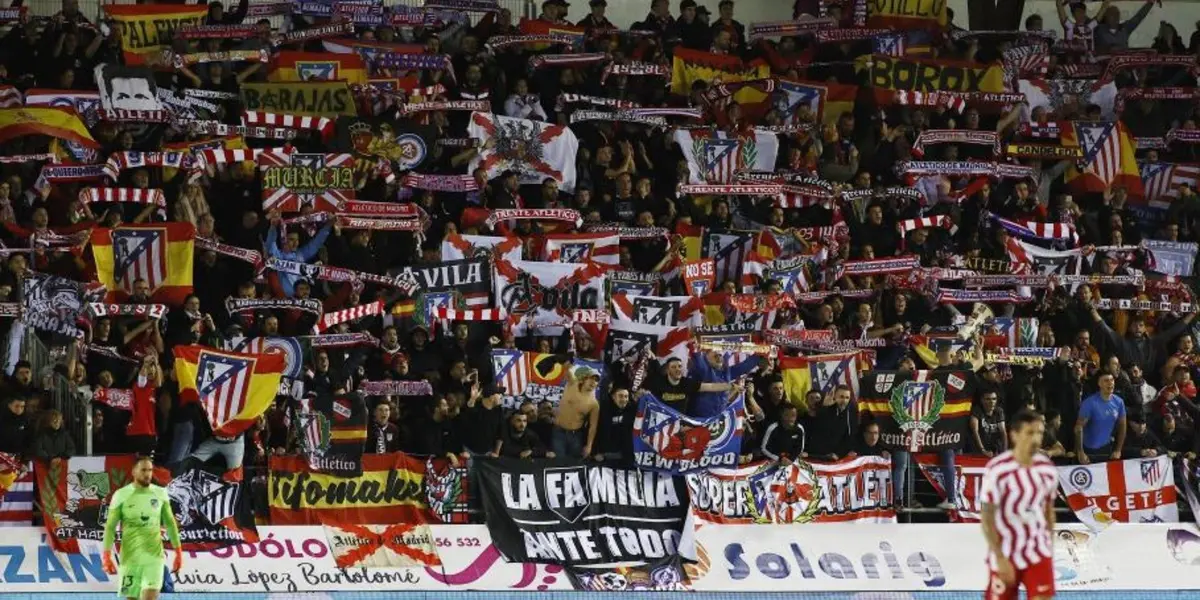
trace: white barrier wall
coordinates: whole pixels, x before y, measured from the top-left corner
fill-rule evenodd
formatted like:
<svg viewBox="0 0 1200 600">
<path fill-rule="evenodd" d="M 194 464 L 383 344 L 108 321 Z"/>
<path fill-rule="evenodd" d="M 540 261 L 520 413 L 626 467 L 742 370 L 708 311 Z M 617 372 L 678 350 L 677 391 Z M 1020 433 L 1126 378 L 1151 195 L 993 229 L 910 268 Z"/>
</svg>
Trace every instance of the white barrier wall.
<svg viewBox="0 0 1200 600">
<path fill-rule="evenodd" d="M 1131 38 L 1131 47 L 1149 47 L 1157 34 L 1159 22 L 1164 20 L 1174 25 L 1186 44 L 1200 19 L 1200 1 L 1167 0 L 1161 8 L 1156 6 Z M 735 0 L 735 19 L 745 25 L 756 22 L 791 20 L 793 0 Z M 607 16 L 617 27 L 624 28 L 644 19 L 649 11 L 650 0 L 608 0 Z M 1037 14 L 1042 16 L 1046 29 L 1062 33 L 1053 0 L 1026 0 L 1022 23 L 1027 16 Z M 588 0 L 571 0 L 568 15 L 569 20 L 576 23 L 589 13 Z M 967 0 L 948 0 L 948 5 L 956 15 L 955 22 L 964 28 L 967 23 Z M 1126 20 L 1144 4 L 1139 0 L 1120 0 L 1114 3 Z M 715 21 L 720 0 L 697 0 L 698 4 L 708 7 Z M 679 0 L 670 0 L 671 15 L 679 17 Z M 1089 3 L 1089 10 L 1098 10 L 1098 3 Z"/>
<path fill-rule="evenodd" d="M 788 526 L 749 525 L 705 526 L 697 533 L 701 561 L 693 567 L 691 587 L 698 591 L 776 592 L 781 591 L 981 591 L 986 583 L 985 546 L 979 526 L 957 524 L 929 525 L 824 524 Z M 187 556 L 176 583 L 177 592 L 288 592 L 456 590 L 529 591 L 570 589 L 570 583 L 560 566 L 507 564 L 493 548 L 485 526 L 431 526 L 443 568 L 337 569 L 320 527 L 260 527 L 262 542 Z M 1098 536 L 1076 528 L 1061 528 L 1056 543 L 1056 573 L 1059 590 L 1200 590 L 1200 532 L 1186 524 L 1115 525 Z M 112 592 L 117 584 L 102 571 L 97 553 L 67 556 L 56 555 L 45 542 L 45 531 L 35 528 L 6 528 L 0 541 L 0 592 Z"/>
</svg>

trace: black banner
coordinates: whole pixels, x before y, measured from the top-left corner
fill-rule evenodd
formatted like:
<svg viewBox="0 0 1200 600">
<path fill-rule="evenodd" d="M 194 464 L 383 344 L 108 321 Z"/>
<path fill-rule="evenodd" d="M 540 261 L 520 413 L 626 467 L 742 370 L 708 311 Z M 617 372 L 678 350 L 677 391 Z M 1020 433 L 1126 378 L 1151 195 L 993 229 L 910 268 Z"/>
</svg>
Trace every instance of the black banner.
<svg viewBox="0 0 1200 600">
<path fill-rule="evenodd" d="M 175 516 L 179 526 L 184 548 L 190 551 L 203 551 L 239 544 L 256 542 L 259 538 L 256 527 L 251 497 L 242 478 L 242 473 L 240 469 L 219 475 L 198 467 L 193 467 L 179 473 L 165 486 Z"/>
<path fill-rule="evenodd" d="M 679 556 L 672 556 L 647 565 L 634 567 L 570 568 L 566 570 L 575 590 L 590 591 L 691 591 L 691 579 Z"/>
<path fill-rule="evenodd" d="M 920 371 L 913 373 L 894 371 L 871 371 L 863 376 L 860 385 L 859 412 L 868 414 L 881 426 L 880 441 L 885 447 L 913 452 L 949 449 L 961 450 L 966 438 L 967 427 L 976 387 L 974 374 L 969 371 Z"/>
<path fill-rule="evenodd" d="M 356 392 L 337 396 L 326 394 L 298 401 L 293 413 L 294 426 L 299 442 L 299 446 L 312 471 L 343 477 L 357 477 L 363 474 L 362 458 L 367 437 L 367 411 L 364 398 Z"/>
<path fill-rule="evenodd" d="M 403 282 L 419 291 L 414 295 L 415 305 L 412 317 L 416 322 L 428 326 L 431 321 L 430 315 L 435 308 L 461 309 L 467 307 L 479 307 L 490 306 L 490 296 L 492 285 L 492 271 L 489 258 L 472 258 L 445 262 L 430 266 L 404 267 L 396 276 L 397 282 Z"/>
<path fill-rule="evenodd" d="M 657 473 L 589 465 L 570 460 L 527 461 L 476 457 L 472 479 L 480 491 L 488 526 L 495 547 L 508 562 L 555 564 L 578 567 L 631 562 L 653 562 L 679 555 L 680 548 L 690 548 L 691 541 L 683 536 L 688 507 L 686 484 L 683 479 Z"/>
<path fill-rule="evenodd" d="M 337 119 L 335 149 L 345 152 L 354 152 L 360 155 L 387 159 L 395 165 L 398 170 L 405 171 L 415 169 L 432 156 L 438 135 L 435 127 L 407 121 L 393 121 L 380 117 L 342 116 Z"/>
</svg>

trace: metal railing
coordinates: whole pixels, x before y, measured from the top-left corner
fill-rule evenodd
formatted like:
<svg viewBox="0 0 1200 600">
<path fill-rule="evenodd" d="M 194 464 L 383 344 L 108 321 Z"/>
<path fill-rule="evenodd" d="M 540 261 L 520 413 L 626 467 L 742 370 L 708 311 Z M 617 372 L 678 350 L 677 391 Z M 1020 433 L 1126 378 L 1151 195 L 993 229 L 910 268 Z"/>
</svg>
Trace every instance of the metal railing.
<svg viewBox="0 0 1200 600">
<path fill-rule="evenodd" d="M 46 394 L 47 404 L 40 407 L 42 409 L 55 408 L 63 414 L 63 426 L 71 433 L 77 449 L 81 454 L 88 455 L 92 454 L 92 416 L 89 399 L 80 392 L 72 381 L 56 370 L 57 366 L 65 362 L 65 352 L 56 352 L 49 348 L 33 328 L 24 327 L 20 349 L 20 358 L 30 363 L 35 381 Z M 10 352 L 10 347 L 6 344 L 5 353 Z"/>
</svg>

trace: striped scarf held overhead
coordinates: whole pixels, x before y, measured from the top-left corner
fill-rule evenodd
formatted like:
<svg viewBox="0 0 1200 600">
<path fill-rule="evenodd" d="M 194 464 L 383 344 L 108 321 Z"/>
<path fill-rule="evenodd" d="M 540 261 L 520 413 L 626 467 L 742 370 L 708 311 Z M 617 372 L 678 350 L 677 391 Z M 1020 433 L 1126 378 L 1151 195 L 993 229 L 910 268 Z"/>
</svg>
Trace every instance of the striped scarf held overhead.
<svg viewBox="0 0 1200 600">
<path fill-rule="evenodd" d="M 1050 56 L 1048 47 L 1043 44 L 1033 45 L 1017 46 L 1004 51 L 1002 55 L 1002 62 L 1006 77 L 1010 81 L 1021 79 L 1039 79 L 1045 76 L 1049 70 Z"/>
<path fill-rule="evenodd" d="M 622 240 L 647 240 L 663 238 L 668 238 L 671 234 L 665 227 L 628 227 L 617 224 L 600 224 L 587 226 L 584 230 L 589 233 L 604 233 L 618 236 Z"/>
<path fill-rule="evenodd" d="M 366 396 L 427 396 L 432 395 L 432 385 L 427 381 L 400 381 L 387 380 L 383 381 L 362 381 L 359 386 L 358 392 Z"/>
<path fill-rule="evenodd" d="M 1129 310 L 1143 312 L 1168 312 L 1185 314 L 1200 312 L 1200 305 L 1188 302 L 1158 301 L 1130 299 L 1116 299 L 1104 298 L 1096 301 L 1094 306 L 1099 310 Z"/>
<path fill-rule="evenodd" d="M 313 332 L 318 335 L 331 328 L 337 325 L 353 321 L 370 316 L 377 316 L 383 313 L 383 304 L 381 300 L 353 307 L 338 311 L 324 314 L 314 326 Z"/>
<path fill-rule="evenodd" d="M 577 40 L 576 36 L 564 34 L 532 34 L 530 35 L 519 35 L 497 36 L 491 38 L 484 44 L 490 53 L 502 48 L 521 45 L 536 45 L 555 44 L 573 46 Z"/>
<path fill-rule="evenodd" d="M 600 82 L 602 86 L 610 75 L 639 76 L 657 76 L 667 78 L 666 84 L 670 84 L 671 71 L 669 66 L 642 62 L 632 62 L 623 64 L 610 64 L 606 66 L 601 75 Z"/>
<path fill-rule="evenodd" d="M 902 220 L 897 223 L 897 228 L 901 236 L 906 236 L 908 232 L 919 229 L 939 227 L 948 231 L 953 235 L 958 229 L 950 215 L 939 215 L 931 217 L 922 217 L 911 219 Z"/>
<path fill-rule="evenodd" d="M 165 192 L 160 189 L 121 188 L 107 187 L 102 188 L 91 187 L 80 190 L 79 201 L 84 204 L 99 203 L 128 203 L 153 205 L 161 207 L 166 207 Z"/>
<path fill-rule="evenodd" d="M 493 209 L 485 222 L 486 227 L 492 228 L 501 221 L 518 220 L 544 220 L 568 222 L 580 226 L 582 222 L 579 212 L 573 209 L 560 209 L 556 208 L 538 209 L 519 209 Z"/>
<path fill-rule="evenodd" d="M 231 125 L 213 120 L 196 120 L 185 123 L 190 133 L 199 135 L 232 136 L 236 135 L 250 138 L 280 140 L 294 140 L 300 133 L 294 129 L 266 126 Z"/>
<path fill-rule="evenodd" d="M 257 270 L 261 271 L 265 266 L 261 253 L 255 250 L 247 249 L 218 242 L 209 238 L 198 236 L 195 239 L 195 246 L 200 249 L 212 251 L 220 255 L 230 257 L 254 265 Z"/>
<path fill-rule="evenodd" d="M 928 129 L 919 134 L 911 149 L 914 156 L 920 157 L 924 156 L 924 146 L 930 144 L 954 143 L 991 146 L 996 157 L 1001 153 L 999 135 L 993 131 L 984 131 L 953 129 Z"/>
<path fill-rule="evenodd" d="M 856 276 L 879 275 L 907 272 L 914 269 L 920 268 L 920 259 L 916 256 L 906 256 L 895 258 L 871 259 L 845 261 L 836 266 L 834 279 L 840 279 L 844 276 Z"/>
<path fill-rule="evenodd" d="M 289 44 L 306 42 L 312 40 L 345 36 L 354 34 L 354 25 L 349 21 L 342 21 L 334 23 L 281 34 L 272 37 L 272 45 L 276 47 Z"/>
<path fill-rule="evenodd" d="M 392 52 L 379 52 L 369 61 L 373 68 L 404 71 L 421 70 L 438 70 L 447 72 L 453 80 L 454 76 L 453 64 L 449 55 L 413 54 L 408 54 Z"/>
<path fill-rule="evenodd" d="M 1032 296 L 1023 296 L 1012 290 L 974 290 L 940 289 L 936 298 L 936 304 L 1010 303 L 1023 303 L 1032 301 Z"/>
<path fill-rule="evenodd" d="M 601 52 L 593 53 L 559 54 L 547 54 L 532 56 L 529 61 L 529 70 L 535 70 L 546 67 L 555 67 L 584 65 L 600 63 L 609 60 L 609 54 Z"/>
<path fill-rule="evenodd" d="M 319 131 L 323 137 L 327 137 L 333 133 L 336 121 L 327 117 L 294 115 L 260 111 L 245 111 L 242 115 L 242 124 L 281 127 L 293 129 L 312 130 Z"/>
<path fill-rule="evenodd" d="M 396 107 L 402 114 L 407 115 L 422 112 L 445 111 L 486 112 L 491 111 L 491 103 L 485 100 L 457 100 L 453 101 L 434 101 L 398 104 Z"/>
<path fill-rule="evenodd" d="M 63 165 L 43 166 L 38 178 L 33 186 L 37 189 L 43 190 L 56 183 L 65 183 L 89 181 L 105 178 L 104 165 L 95 165 Z"/>
<path fill-rule="evenodd" d="M 339 216 L 335 219 L 339 228 L 353 230 L 393 231 L 424 232 L 430 224 L 417 219 L 385 219 Z"/>
<path fill-rule="evenodd" d="M 1024 220 L 1016 221 L 1005 219 L 994 214 L 988 213 L 988 217 L 1011 234 L 1019 237 L 1069 241 L 1073 245 L 1078 242 L 1078 236 L 1075 225 L 1071 223 L 1051 222 L 1044 222 Z"/>
<path fill-rule="evenodd" d="M 836 29 L 820 29 L 814 32 L 814 37 L 818 43 L 839 43 L 869 39 L 881 36 L 893 35 L 893 31 L 889 29 L 870 29 L 848 28 L 838 28 Z"/>
<path fill-rule="evenodd" d="M 1130 100 L 1182 100 L 1193 102 L 1200 101 L 1200 88 L 1192 87 L 1164 87 L 1162 88 L 1124 88 L 1120 90 L 1113 108 L 1118 113 L 1124 110 L 1126 102 Z"/>
<path fill-rule="evenodd" d="M 587 104 L 618 109 L 624 109 L 641 108 L 639 104 L 633 101 L 579 94 L 567 93 L 559 94 L 556 105 L 556 110 L 561 111 L 567 104 Z"/>
<path fill-rule="evenodd" d="M 123 304 L 89 303 L 88 308 L 90 315 L 94 317 L 117 316 L 126 316 L 143 317 L 158 320 L 165 316 L 168 312 L 168 306 L 161 304 Z"/>
<path fill-rule="evenodd" d="M 249 5 L 246 14 L 247 18 L 254 18 L 276 16 L 291 14 L 292 2 L 289 0 L 267 0 L 267 1 Z"/>
<path fill-rule="evenodd" d="M 114 152 L 103 167 L 103 172 L 109 179 L 116 180 L 121 172 L 128 169 L 151 167 L 162 167 L 180 169 L 187 169 L 191 167 L 192 159 L 190 153 L 176 151 L 154 152 L 124 151 L 122 152 Z"/>
<path fill-rule="evenodd" d="M 173 55 L 172 62 L 176 70 L 198 64 L 234 62 L 254 62 L 265 63 L 269 61 L 271 54 L 265 49 L 257 50 L 238 50 L 211 52 L 204 52 Z"/>
<path fill-rule="evenodd" d="M 414 173 L 408 173 L 402 178 L 402 188 L 414 188 L 434 191 L 455 192 L 471 192 L 480 190 L 479 184 L 472 175 L 434 175 Z"/>
<path fill-rule="evenodd" d="M 204 149 L 195 154 L 197 167 L 205 167 L 230 163 L 249 162 L 254 162 L 263 154 L 281 155 L 280 162 L 287 161 L 286 155 L 291 154 L 294 150 L 290 148 L 264 148 L 260 149 Z"/>
<path fill-rule="evenodd" d="M 312 265 L 304 263 L 269 257 L 266 262 L 267 268 L 279 272 L 306 278 L 337 283 L 350 283 L 355 284 L 372 283 L 392 287 L 399 287 L 395 278 L 338 267 L 323 265 Z"/>
<path fill-rule="evenodd" d="M 379 346 L 379 340 L 369 333 L 363 332 L 355 332 L 351 333 L 332 334 L 328 333 L 316 336 L 296 336 L 307 342 L 311 348 L 315 349 L 324 348 L 344 348 L 364 345 L 375 346 Z"/>
<path fill-rule="evenodd" d="M 1001 178 L 1013 178 L 1017 179 L 1032 178 L 1034 174 L 1032 167 L 1005 163 L 962 161 L 902 161 L 897 164 L 897 171 L 909 175 L 981 176 L 987 176 Z"/>
<path fill-rule="evenodd" d="M 432 318 L 454 321 L 500 321 L 504 320 L 504 314 L 502 309 L 489 308 L 458 309 L 442 306 L 432 309 Z"/>
<path fill-rule="evenodd" d="M 646 125 L 654 127 L 667 127 L 667 122 L 665 118 L 660 116 L 643 116 L 636 114 L 629 110 L 613 112 L 589 110 L 576 110 L 570 116 L 570 124 L 595 121 L 618 122 Z"/>
<path fill-rule="evenodd" d="M 748 40 L 752 42 L 764 38 L 789 37 L 823 29 L 832 29 L 838 26 L 834 19 L 826 17 L 801 21 L 785 21 L 752 23 L 748 29 L 747 34 Z"/>
</svg>

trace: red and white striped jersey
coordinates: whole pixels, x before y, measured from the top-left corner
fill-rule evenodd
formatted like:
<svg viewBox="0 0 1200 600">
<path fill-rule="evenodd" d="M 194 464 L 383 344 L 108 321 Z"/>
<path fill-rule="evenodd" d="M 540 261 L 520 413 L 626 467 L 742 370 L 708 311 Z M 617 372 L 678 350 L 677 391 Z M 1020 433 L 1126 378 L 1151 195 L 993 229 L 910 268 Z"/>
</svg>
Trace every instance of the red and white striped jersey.
<svg viewBox="0 0 1200 600">
<path fill-rule="evenodd" d="M 1021 465 L 1010 450 L 995 457 L 987 463 L 981 484 L 980 503 L 994 505 L 996 512 L 995 524 L 1000 539 L 1001 551 L 1012 563 L 1015 569 L 1024 569 L 1043 560 L 1051 560 L 1053 556 L 1053 544 L 1045 513 L 1047 504 L 1052 503 L 1058 484 L 1058 473 L 1052 462 L 1042 454 L 1035 454 L 1029 466 Z M 988 563 L 993 570 L 997 567 L 994 557 L 989 552 Z"/>
</svg>

